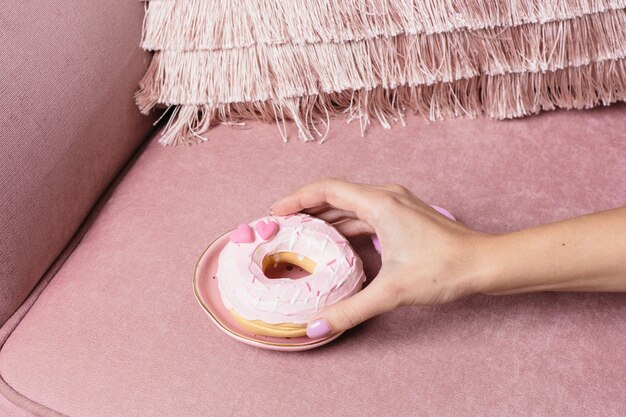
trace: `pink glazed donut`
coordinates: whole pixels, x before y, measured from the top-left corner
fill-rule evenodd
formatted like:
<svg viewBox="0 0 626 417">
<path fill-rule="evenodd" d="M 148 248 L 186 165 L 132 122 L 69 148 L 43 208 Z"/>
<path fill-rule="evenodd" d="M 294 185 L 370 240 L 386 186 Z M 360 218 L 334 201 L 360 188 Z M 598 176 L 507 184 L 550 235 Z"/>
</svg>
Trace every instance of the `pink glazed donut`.
<svg viewBox="0 0 626 417">
<path fill-rule="evenodd" d="M 219 256 L 217 274 L 218 286 L 223 303 L 230 313 L 246 330 L 258 335 L 278 337 L 298 337 L 306 335 L 306 324 L 313 315 L 325 307 L 353 295 L 361 289 L 365 278 L 361 261 L 345 238 L 333 227 L 322 220 L 303 214 L 286 216 L 268 216 L 240 226 L 230 234 L 230 239 Z M 268 278 L 265 273 L 268 267 L 280 263 L 293 264 L 307 271 L 310 275 L 299 279 L 283 278 Z"/>
</svg>

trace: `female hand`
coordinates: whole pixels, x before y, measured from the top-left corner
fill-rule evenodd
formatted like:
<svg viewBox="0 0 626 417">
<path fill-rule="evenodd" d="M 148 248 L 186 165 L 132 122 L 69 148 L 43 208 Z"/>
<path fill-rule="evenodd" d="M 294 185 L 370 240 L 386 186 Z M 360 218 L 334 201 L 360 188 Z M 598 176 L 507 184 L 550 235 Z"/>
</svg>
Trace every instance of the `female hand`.
<svg viewBox="0 0 626 417">
<path fill-rule="evenodd" d="M 332 224 L 343 234 L 348 237 L 377 234 L 382 247 L 382 267 L 376 279 L 362 291 L 351 297 L 328 307 L 310 322 L 307 331 L 310 337 L 318 337 L 348 329 L 374 316 L 403 305 L 435 304 L 451 301 L 476 291 L 476 282 L 468 272 L 476 270 L 478 261 L 477 250 L 487 237 L 441 215 L 406 189 L 398 185 L 378 186 L 357 184 L 334 179 L 327 179 L 303 187 L 275 203 L 272 208 L 273 214 L 284 215 L 304 211 Z"/>
<path fill-rule="evenodd" d="M 348 329 L 374 316 L 391 310 L 399 306 L 444 303 L 472 293 L 509 294 L 537 291 L 626 291 L 626 207 L 614 209 L 501 235 L 491 235 L 474 231 L 443 216 L 399 185 L 377 186 L 356 184 L 335 179 L 328 179 L 302 187 L 273 205 L 273 213 L 283 215 L 305 211 L 331 223 L 346 237 L 377 233 L 382 249 L 382 267 L 377 277 L 362 291 L 325 309 L 308 324 L 307 331 L 310 337 L 319 337 Z"/>
</svg>

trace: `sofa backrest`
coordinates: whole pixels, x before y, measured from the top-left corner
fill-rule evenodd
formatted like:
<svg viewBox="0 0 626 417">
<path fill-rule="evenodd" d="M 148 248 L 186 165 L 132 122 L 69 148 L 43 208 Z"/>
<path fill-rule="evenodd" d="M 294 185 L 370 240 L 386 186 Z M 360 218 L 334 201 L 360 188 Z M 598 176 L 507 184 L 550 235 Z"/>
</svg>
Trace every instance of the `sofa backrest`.
<svg viewBox="0 0 626 417">
<path fill-rule="evenodd" d="M 139 113 L 132 98 L 138 83 L 151 58 L 139 48 L 144 6 L 138 1 L 118 0 L 81 1 L 61 0 L 46 2 L 28 0 L 5 2 L 0 13 L 0 185 L 0 326 L 15 311 L 66 245 L 105 188 L 150 132 L 152 121 Z"/>
</svg>

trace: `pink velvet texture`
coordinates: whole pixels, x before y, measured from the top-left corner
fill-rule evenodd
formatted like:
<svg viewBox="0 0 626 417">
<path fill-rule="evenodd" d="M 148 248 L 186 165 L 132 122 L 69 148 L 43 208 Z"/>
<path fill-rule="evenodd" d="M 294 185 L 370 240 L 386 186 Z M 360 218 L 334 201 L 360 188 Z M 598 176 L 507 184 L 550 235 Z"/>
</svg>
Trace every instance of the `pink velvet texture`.
<svg viewBox="0 0 626 417">
<path fill-rule="evenodd" d="M 448 305 L 400 309 L 365 323 L 324 348 L 302 353 L 279 353 L 252 348 L 226 337 L 207 317 L 194 298 L 192 278 L 196 260 L 214 239 L 244 221 L 266 214 L 272 202 L 296 186 L 329 175 L 366 182 L 402 183 L 430 203 L 445 207 L 471 227 L 490 232 L 503 232 L 626 204 L 626 139 L 624 130 L 625 106 L 588 111 L 556 112 L 529 119 L 506 122 L 458 120 L 432 124 L 414 118 L 391 135 L 376 127 L 365 140 L 352 128 L 338 123 L 326 144 L 275 142 L 275 126 L 255 124 L 254 129 L 220 126 L 213 133 L 215 139 L 205 146 L 166 149 L 152 142 L 124 178 L 80 244 L 0 351 L 0 376 L 18 392 L 43 405 L 72 416 L 353 416 L 458 415 L 607 416 L 626 416 L 624 347 L 626 343 L 626 299 L 624 295 L 551 293 L 501 297 L 473 296 Z M 371 280 L 380 262 L 368 238 L 354 242 Z"/>
<path fill-rule="evenodd" d="M 144 9 L 140 3 L 126 0 L 105 0 L 90 2 L 60 0 L 55 2 L 15 1 L 3 3 L 0 19 L 0 108 L 0 262 L 0 326 L 13 313 L 68 242 L 100 194 L 141 142 L 149 133 L 151 120 L 141 117 L 132 100 L 132 95 L 138 80 L 148 64 L 149 56 L 137 47 Z"/>
<path fill-rule="evenodd" d="M 0 415 L 8 417 L 36 417 L 36 415 L 28 411 L 21 408 L 17 405 L 11 402 L 0 395 Z"/>
</svg>

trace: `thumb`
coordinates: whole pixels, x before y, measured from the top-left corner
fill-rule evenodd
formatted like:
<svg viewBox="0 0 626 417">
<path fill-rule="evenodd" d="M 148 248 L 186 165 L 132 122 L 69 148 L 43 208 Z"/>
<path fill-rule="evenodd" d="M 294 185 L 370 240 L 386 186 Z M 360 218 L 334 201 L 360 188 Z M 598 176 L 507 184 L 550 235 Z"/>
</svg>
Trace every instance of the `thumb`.
<svg viewBox="0 0 626 417">
<path fill-rule="evenodd" d="M 307 336 L 311 338 L 319 338 L 344 331 L 357 325 L 372 317 L 392 310 L 399 305 L 392 292 L 388 290 L 385 281 L 377 277 L 374 281 L 363 290 L 348 298 L 327 307 L 317 316 L 310 321 L 307 326 Z"/>
</svg>

